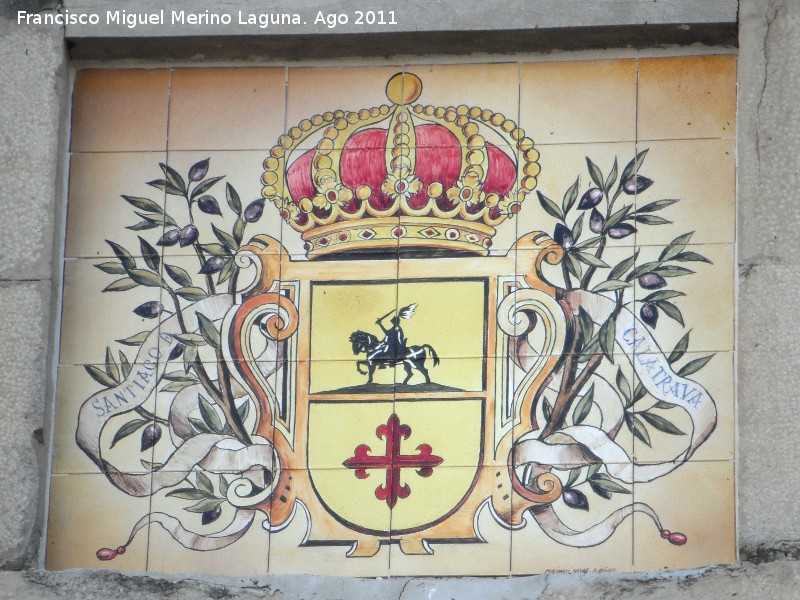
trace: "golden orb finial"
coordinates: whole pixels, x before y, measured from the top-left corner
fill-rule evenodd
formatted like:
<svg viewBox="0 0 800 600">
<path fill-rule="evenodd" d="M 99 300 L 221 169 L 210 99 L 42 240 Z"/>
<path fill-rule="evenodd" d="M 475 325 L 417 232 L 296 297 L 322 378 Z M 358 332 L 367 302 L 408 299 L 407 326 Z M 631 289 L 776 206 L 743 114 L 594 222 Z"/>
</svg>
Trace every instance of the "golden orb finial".
<svg viewBox="0 0 800 600">
<path fill-rule="evenodd" d="M 417 100 L 421 94 L 422 90 L 422 83 L 419 77 L 411 73 L 397 73 L 389 79 L 386 88 L 386 94 L 388 99 L 393 103 L 398 105 L 411 103 Z"/>
</svg>

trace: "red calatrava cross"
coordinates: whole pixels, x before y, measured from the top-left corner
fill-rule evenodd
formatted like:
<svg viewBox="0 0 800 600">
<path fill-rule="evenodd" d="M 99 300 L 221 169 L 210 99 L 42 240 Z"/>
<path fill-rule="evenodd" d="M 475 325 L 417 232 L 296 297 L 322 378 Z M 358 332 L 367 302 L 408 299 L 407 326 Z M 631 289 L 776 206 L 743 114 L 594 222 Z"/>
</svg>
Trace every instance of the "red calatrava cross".
<svg viewBox="0 0 800 600">
<path fill-rule="evenodd" d="M 385 454 L 380 456 L 371 456 L 367 454 L 372 450 L 366 443 L 356 447 L 354 456 L 344 461 L 344 466 L 354 469 L 356 478 L 363 479 L 369 476 L 368 469 L 384 469 L 386 474 L 385 483 L 378 486 L 375 491 L 376 499 L 385 500 L 390 509 L 394 507 L 398 499 L 405 499 L 412 493 L 409 485 L 400 483 L 401 469 L 406 468 L 414 468 L 421 477 L 429 477 L 433 471 L 433 467 L 440 465 L 444 460 L 440 457 L 432 454 L 431 446 L 423 443 L 416 448 L 420 452 L 415 455 L 403 455 L 400 450 L 401 440 L 410 437 L 411 429 L 408 425 L 402 424 L 396 414 L 392 414 L 386 424 L 379 425 L 375 433 L 379 439 L 385 438 L 386 442 Z"/>
</svg>

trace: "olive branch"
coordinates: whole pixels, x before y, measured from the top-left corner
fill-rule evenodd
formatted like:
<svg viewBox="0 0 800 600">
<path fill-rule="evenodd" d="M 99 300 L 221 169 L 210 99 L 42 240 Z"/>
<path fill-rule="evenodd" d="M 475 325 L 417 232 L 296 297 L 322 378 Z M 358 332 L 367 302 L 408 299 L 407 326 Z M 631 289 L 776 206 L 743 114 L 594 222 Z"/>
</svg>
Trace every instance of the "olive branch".
<svg viewBox="0 0 800 600">
<path fill-rule="evenodd" d="M 540 192 L 536 192 L 542 209 L 557 220 L 552 238 L 564 249 L 561 272 L 563 279 L 562 296 L 572 290 L 584 290 L 612 297 L 615 306 L 604 322 L 596 324 L 582 307 L 568 319 L 568 342 L 561 365 L 561 382 L 553 403 L 544 397 L 541 408 L 546 422 L 539 438 L 544 439 L 566 426 L 569 415 L 573 424 L 578 425 L 585 421 L 595 401 L 593 384 L 585 389 L 604 360 L 614 364 L 616 320 L 623 308 L 639 303 L 639 317 L 653 331 L 662 313 L 685 327 L 682 312 L 672 300 L 686 294 L 670 288 L 671 278 L 694 274 L 692 270 L 678 263 L 712 262 L 697 252 L 685 251 L 694 232 L 681 235 L 662 248 L 657 260 L 637 264 L 639 250 L 612 267 L 603 260 L 604 251 L 616 242 L 636 233 L 640 227 L 664 225 L 672 222 L 654 213 L 676 204 L 678 199 L 658 199 L 637 208 L 635 200 L 654 185 L 653 180 L 638 173 L 649 150 L 639 152 L 619 173 L 616 157 L 607 177 L 590 158 L 586 157 L 590 185 L 580 197 L 581 182 L 579 176 L 564 194 L 560 205 Z M 659 412 L 675 406 L 660 400 L 647 410 L 638 410 L 637 403 L 647 396 L 646 388 L 634 373 L 632 381 L 628 381 L 621 368 L 617 368 L 614 385 L 623 403 L 624 423 L 633 435 L 648 446 L 652 445 L 648 426 L 669 435 L 687 435 Z M 600 465 L 592 465 L 582 474 L 580 468 L 571 470 L 562 496 L 568 507 L 588 510 L 588 499 L 576 486 L 586 484 L 598 495 L 607 499 L 614 493 L 631 493 L 627 488 L 599 471 Z M 667 359 L 672 366 L 684 357 L 689 347 L 690 332 L 686 331 Z M 687 362 L 676 370 L 679 375 L 688 376 L 705 367 L 714 354 Z M 642 298 L 624 302 L 624 291 L 636 285 L 650 293 Z M 619 431 L 611 430 L 608 435 L 613 439 Z M 601 280 L 593 286 L 593 280 L 599 275 Z M 594 235 L 583 236 L 586 229 Z"/>
<path fill-rule="evenodd" d="M 162 233 L 158 240 L 138 235 L 141 264 L 128 249 L 113 241 L 106 240 L 117 260 L 93 265 L 103 272 L 120 277 L 104 288 L 102 292 L 123 292 L 142 286 L 165 292 L 172 303 L 169 310 L 158 300 L 146 301 L 132 310 L 135 314 L 146 319 L 157 319 L 173 314 L 181 331 L 173 337 L 177 340 L 166 362 L 181 360 L 184 368 L 164 373 L 160 379 L 168 382 L 160 391 L 175 394 L 190 386 L 200 385 L 206 394 L 198 394 L 198 408 L 201 419 L 188 418 L 196 433 L 210 433 L 234 437 L 244 445 L 252 445 L 252 440 L 244 424 L 249 414 L 249 402 L 235 405 L 230 369 L 224 358 L 218 326 L 204 314 L 196 312 L 196 323 L 187 323 L 185 310 L 189 305 L 219 293 L 218 289 L 227 282 L 227 294 L 236 294 L 239 268 L 233 259 L 243 241 L 247 224 L 260 220 L 263 213 L 264 199 L 256 199 L 243 209 L 239 195 L 230 183 L 225 184 L 226 205 L 236 218 L 230 233 L 210 224 L 215 241 L 201 240 L 202 233 L 195 223 L 194 210 L 213 216 L 223 216 L 219 201 L 210 192 L 225 176 L 207 177 L 211 159 L 195 162 L 189 169 L 186 179 L 172 167 L 159 162 L 164 177 L 146 183 L 168 195 L 183 197 L 188 209 L 188 223 L 180 223 L 160 205 L 149 198 L 121 195 L 141 221 L 126 228 L 133 231 Z M 210 480 L 200 471 L 195 471 L 197 487 L 172 491 L 168 495 L 201 501 L 185 510 L 203 513 L 203 525 L 219 518 L 227 484 L 220 476 L 221 497 L 214 496 Z M 140 452 L 153 448 L 162 437 L 162 427 L 169 421 L 139 406 L 134 410 L 140 418 L 128 421 L 117 430 L 110 447 L 141 429 Z M 117 361 L 111 348 L 106 348 L 104 369 L 95 365 L 84 365 L 87 372 L 95 381 L 107 389 L 122 383 L 131 373 L 131 363 L 121 349 Z M 157 247 L 175 246 L 198 259 L 201 283 L 197 284 L 187 270 L 163 260 Z M 212 377 L 198 352 L 205 345 L 214 350 L 217 378 Z M 116 341 L 123 346 L 139 347 L 152 332 L 146 330 Z M 158 470 L 163 465 L 141 460 L 147 470 Z"/>
</svg>

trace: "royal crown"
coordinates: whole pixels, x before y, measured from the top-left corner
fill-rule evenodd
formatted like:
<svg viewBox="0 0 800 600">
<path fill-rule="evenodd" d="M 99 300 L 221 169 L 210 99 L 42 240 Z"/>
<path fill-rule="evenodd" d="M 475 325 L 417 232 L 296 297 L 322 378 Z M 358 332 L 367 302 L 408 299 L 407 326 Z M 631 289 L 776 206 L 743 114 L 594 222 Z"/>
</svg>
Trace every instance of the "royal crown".
<svg viewBox="0 0 800 600">
<path fill-rule="evenodd" d="M 422 82 L 412 73 L 398 73 L 388 80 L 385 93 L 391 104 L 352 112 L 338 110 L 304 119 L 282 136 L 264 163 L 262 196 L 277 205 L 282 217 L 294 230 L 301 232 L 309 259 L 337 253 L 349 253 L 433 250 L 487 254 L 497 225 L 518 212 L 527 194 L 535 188 L 539 155 L 531 139 L 511 119 L 487 109 L 464 106 L 437 107 L 415 103 L 422 93 Z M 498 145 L 485 140 L 488 128 Z M 319 138 L 313 149 L 303 143 Z M 504 145 L 513 151 L 514 157 L 499 147 Z"/>
</svg>

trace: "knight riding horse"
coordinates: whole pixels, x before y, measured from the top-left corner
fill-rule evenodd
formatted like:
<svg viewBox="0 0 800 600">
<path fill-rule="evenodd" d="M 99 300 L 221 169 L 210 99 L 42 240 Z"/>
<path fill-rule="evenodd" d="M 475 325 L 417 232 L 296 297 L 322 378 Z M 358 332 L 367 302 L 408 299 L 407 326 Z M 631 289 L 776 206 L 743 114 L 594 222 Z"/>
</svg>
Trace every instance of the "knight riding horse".
<svg viewBox="0 0 800 600">
<path fill-rule="evenodd" d="M 376 320 L 376 324 L 381 328 L 385 336 L 381 342 L 376 336 L 360 330 L 353 333 L 349 338 L 355 355 L 364 352 L 367 359 L 356 363 L 359 374 L 368 374 L 368 383 L 372 383 L 375 370 L 392 367 L 402 364 L 406 373 L 406 377 L 402 383 L 406 384 L 412 377 L 414 368 L 418 370 L 424 375 L 427 384 L 431 382 L 425 363 L 429 352 L 435 366 L 439 364 L 439 359 L 433 347 L 428 344 L 424 344 L 420 346 L 408 346 L 399 319 L 407 319 L 414 315 L 417 304 L 412 304 L 397 311 L 398 315 L 391 319 L 392 328 L 386 328 L 382 322 L 394 312 L 393 310 Z"/>
</svg>

